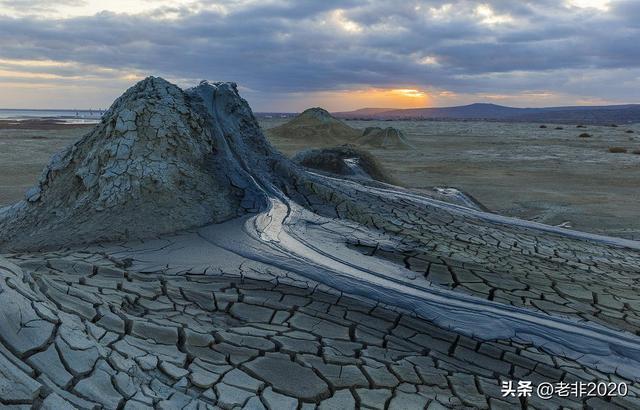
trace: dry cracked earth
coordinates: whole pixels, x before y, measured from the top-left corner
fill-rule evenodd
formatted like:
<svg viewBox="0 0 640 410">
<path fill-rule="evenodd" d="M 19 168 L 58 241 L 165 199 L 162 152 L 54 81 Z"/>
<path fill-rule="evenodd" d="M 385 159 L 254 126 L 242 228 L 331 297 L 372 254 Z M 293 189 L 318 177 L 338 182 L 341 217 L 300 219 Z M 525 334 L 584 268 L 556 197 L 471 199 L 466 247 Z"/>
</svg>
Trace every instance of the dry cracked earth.
<svg viewBox="0 0 640 410">
<path fill-rule="evenodd" d="M 281 275 L 216 275 L 137 272 L 125 269 L 106 258 L 92 253 L 57 252 L 35 256 L 13 256 L 2 268 L 2 335 L 10 350 L 3 348 L 0 371 L 4 378 L 0 387 L 4 400 L 29 409 L 32 403 L 43 408 L 173 408 L 322 409 L 369 408 L 373 409 L 454 408 L 581 408 L 584 404 L 593 408 L 635 408 L 640 390 L 637 385 L 630 386 L 630 396 L 605 402 L 595 397 L 580 403 L 568 398 L 547 399 L 503 397 L 500 388 L 502 380 L 561 381 L 629 381 L 585 367 L 572 360 L 552 356 L 532 346 L 508 340 L 482 341 L 447 331 L 402 310 L 346 295 L 323 286 L 312 286 L 302 278 L 283 280 Z M 19 306 L 5 306 L 5 298 L 15 291 L 28 297 L 32 303 Z M 31 272 L 34 289 L 24 284 L 22 269 Z"/>
<path fill-rule="evenodd" d="M 138 109 L 126 114 L 133 126 L 150 104 L 195 116 L 199 127 L 207 126 L 195 107 L 213 92 L 211 136 L 200 142 L 235 165 L 222 169 L 231 182 L 230 192 L 244 191 L 237 217 L 220 224 L 181 226 L 170 232 L 151 232 L 146 238 L 87 237 L 93 228 L 107 235 L 117 227 L 101 227 L 109 210 L 82 208 L 83 240 L 73 242 L 73 232 L 62 240 L 46 230 L 76 217 L 71 204 L 59 220 L 54 212 L 41 212 L 49 198 L 80 200 L 96 193 L 88 188 L 66 196 L 55 190 L 57 175 L 72 175 L 79 153 L 100 151 L 77 146 L 62 169 L 48 170 L 34 200 L 0 212 L 0 227 L 13 225 L 15 220 L 37 221 L 36 235 L 14 228 L 22 250 L 0 235 L 0 408 L 85 409 L 431 409 L 441 408 L 522 409 L 634 409 L 640 407 L 640 244 L 508 219 L 387 185 L 340 178 L 299 169 L 257 144 L 266 159 L 245 150 L 259 128 L 233 87 L 225 84 L 202 85 L 198 93 L 186 94 L 163 80 L 150 78 L 135 87 L 119 100 Z M 604 397 L 504 395 L 501 385 L 524 380 L 539 383 L 609 382 L 626 384 L 628 394 Z M 160 169 L 166 187 L 182 179 Z M 125 173 L 127 182 L 137 181 L 145 195 L 145 178 Z M 29 248 L 28 244 L 56 244 L 48 249 Z M 145 152 L 156 152 L 150 141 L 144 141 Z M 189 202 L 183 202 L 185 220 L 189 221 Z M 93 135 L 109 141 L 119 134 Z M 217 175 L 209 162 L 206 175 Z M 130 152 L 135 153 L 136 139 L 130 141 Z M 97 176 L 112 175 L 96 167 Z M 129 169 L 126 163 L 116 162 L 118 169 Z M 131 212 L 131 227 L 139 215 Z"/>
</svg>

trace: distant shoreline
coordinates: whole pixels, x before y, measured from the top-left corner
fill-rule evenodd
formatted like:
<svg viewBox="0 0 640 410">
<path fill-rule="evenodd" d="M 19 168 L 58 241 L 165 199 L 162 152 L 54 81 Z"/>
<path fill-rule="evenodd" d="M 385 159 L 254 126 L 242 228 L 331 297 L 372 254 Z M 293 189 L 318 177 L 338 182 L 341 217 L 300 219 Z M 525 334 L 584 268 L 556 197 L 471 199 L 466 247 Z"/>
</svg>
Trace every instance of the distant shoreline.
<svg viewBox="0 0 640 410">
<path fill-rule="evenodd" d="M 17 120 L 13 119 L 0 119 L 0 129 L 10 129 L 45 130 L 49 130 L 64 129 L 86 127 L 93 126 L 99 121 L 89 122 L 91 120 L 84 120 L 81 122 L 69 122 L 62 119 L 56 119 L 50 118 L 46 119 L 35 119 L 30 119 Z"/>
<path fill-rule="evenodd" d="M 65 124 L 94 124 L 100 122 L 105 110 L 94 110 L 90 109 L 86 110 L 60 109 L 61 110 L 51 109 L 0 109 L 0 121 L 20 122 L 31 121 L 27 124 L 19 125 L 21 129 L 26 125 L 32 127 L 36 125 L 33 121 L 47 121 Z"/>
</svg>

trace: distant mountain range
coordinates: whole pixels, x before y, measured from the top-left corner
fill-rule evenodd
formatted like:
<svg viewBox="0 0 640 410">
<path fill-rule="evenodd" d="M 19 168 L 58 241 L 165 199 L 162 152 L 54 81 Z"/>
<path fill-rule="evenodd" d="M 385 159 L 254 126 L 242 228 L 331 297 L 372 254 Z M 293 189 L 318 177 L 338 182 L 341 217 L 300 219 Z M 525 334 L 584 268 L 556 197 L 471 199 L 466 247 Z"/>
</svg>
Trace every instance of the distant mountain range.
<svg viewBox="0 0 640 410">
<path fill-rule="evenodd" d="M 533 108 L 518 108 L 486 103 L 477 103 L 469 105 L 449 107 L 402 109 L 372 108 L 365 108 L 353 111 L 332 113 L 334 116 L 345 119 L 412 119 L 435 120 L 439 119 L 464 120 L 480 120 L 534 122 L 567 123 L 616 124 L 640 122 L 640 104 L 613 105 L 599 106 L 576 106 Z"/>
</svg>

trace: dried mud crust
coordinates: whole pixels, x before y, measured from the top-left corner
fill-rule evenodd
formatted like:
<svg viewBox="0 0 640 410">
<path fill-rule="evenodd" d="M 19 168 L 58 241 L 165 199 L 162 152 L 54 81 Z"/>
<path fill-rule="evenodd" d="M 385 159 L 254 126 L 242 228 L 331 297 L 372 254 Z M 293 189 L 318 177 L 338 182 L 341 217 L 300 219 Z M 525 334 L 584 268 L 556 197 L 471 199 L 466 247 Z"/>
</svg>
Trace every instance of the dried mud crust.
<svg viewBox="0 0 640 410">
<path fill-rule="evenodd" d="M 418 273 L 421 277 L 437 285 L 497 302 L 542 311 L 553 315 L 568 316 L 595 322 L 640 335 L 640 303 L 637 296 L 640 291 L 640 253 L 638 249 L 615 244 L 615 237 L 609 243 L 561 230 L 547 232 L 533 224 L 521 223 L 514 219 L 497 217 L 492 221 L 493 216 L 480 211 L 463 209 L 416 195 L 406 195 L 390 190 L 371 188 L 364 192 L 353 184 L 326 178 L 322 184 L 308 183 L 307 187 L 312 193 L 310 202 L 316 211 L 335 219 L 350 219 L 392 235 L 398 240 L 393 246 L 370 239 L 354 237 L 348 240 L 350 246 L 365 255 L 387 259 Z M 329 198 L 337 205 L 324 206 Z M 337 189 L 330 189 L 333 184 L 341 187 L 343 194 Z"/>
<path fill-rule="evenodd" d="M 12 256 L 13 264 L 3 261 L 0 270 L 0 301 L 4 307 L 1 325 L 0 370 L 12 389 L 3 389 L 2 404 L 51 408 L 238 408 L 386 408 L 397 409 L 433 407 L 499 408 L 516 407 L 538 408 L 559 407 L 574 408 L 607 406 L 625 408 L 637 407 L 640 387 L 634 382 L 586 368 L 571 360 L 550 356 L 532 346 L 510 341 L 481 341 L 441 329 L 402 311 L 293 278 L 287 281 L 264 273 L 221 274 L 214 276 L 134 272 L 93 253 L 55 253 Z M 502 397 L 500 386 L 502 380 L 563 381 L 609 381 L 629 383 L 630 396 L 605 402 L 595 398 L 555 398 L 548 401 Z"/>
</svg>

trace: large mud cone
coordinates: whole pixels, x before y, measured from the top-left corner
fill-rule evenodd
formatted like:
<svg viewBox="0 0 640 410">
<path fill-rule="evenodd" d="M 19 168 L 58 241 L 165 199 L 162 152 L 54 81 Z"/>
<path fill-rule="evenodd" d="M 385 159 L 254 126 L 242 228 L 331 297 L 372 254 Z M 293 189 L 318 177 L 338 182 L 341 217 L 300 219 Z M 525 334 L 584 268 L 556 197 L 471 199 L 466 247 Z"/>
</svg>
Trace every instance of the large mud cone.
<svg viewBox="0 0 640 410">
<path fill-rule="evenodd" d="M 321 108 L 311 108 L 306 110 L 290 121 L 282 125 L 272 128 L 266 132 L 270 135 L 282 139 L 304 141 L 308 144 L 318 146 L 323 146 L 341 144 L 352 142 L 359 137 L 360 132 L 334 117 L 328 112 Z"/>
<path fill-rule="evenodd" d="M 36 249 L 99 241 L 143 238 L 225 220 L 251 210 L 258 210 L 265 201 L 253 178 L 245 170 L 250 162 L 253 174 L 260 175 L 283 158 L 272 150 L 264 138 L 246 102 L 238 96 L 234 83 L 203 84 L 193 89 L 184 91 L 162 79 L 150 77 L 137 84 L 117 99 L 96 128 L 66 150 L 54 156 L 43 172 L 38 185 L 27 192 L 26 200 L 0 211 L 0 249 Z"/>
</svg>

